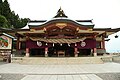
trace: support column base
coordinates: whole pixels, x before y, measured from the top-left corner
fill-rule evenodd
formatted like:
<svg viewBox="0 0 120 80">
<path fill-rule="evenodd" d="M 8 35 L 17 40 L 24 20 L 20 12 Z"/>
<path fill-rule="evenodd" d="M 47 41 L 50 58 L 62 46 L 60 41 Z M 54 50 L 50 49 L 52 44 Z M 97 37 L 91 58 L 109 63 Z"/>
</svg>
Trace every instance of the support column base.
<svg viewBox="0 0 120 80">
<path fill-rule="evenodd" d="M 78 57 L 78 54 L 75 54 L 75 57 Z"/>
<path fill-rule="evenodd" d="M 29 57 L 30 56 L 29 53 L 26 53 L 26 57 Z"/>
<path fill-rule="evenodd" d="M 98 56 L 97 55 L 97 53 L 93 53 L 94 57 Z"/>
<path fill-rule="evenodd" d="M 48 54 L 45 54 L 45 57 L 48 57 Z"/>
<path fill-rule="evenodd" d="M 45 51 L 45 57 L 48 57 L 48 53 L 49 52 Z"/>
</svg>

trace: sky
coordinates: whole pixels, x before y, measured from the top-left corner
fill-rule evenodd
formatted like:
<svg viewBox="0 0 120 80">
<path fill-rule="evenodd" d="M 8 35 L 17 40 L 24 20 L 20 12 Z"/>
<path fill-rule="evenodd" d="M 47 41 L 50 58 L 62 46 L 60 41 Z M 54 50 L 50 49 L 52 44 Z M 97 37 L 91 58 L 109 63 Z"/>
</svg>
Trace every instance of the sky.
<svg viewBox="0 0 120 80">
<path fill-rule="evenodd" d="M 95 28 L 120 28 L 120 0 L 8 0 L 9 4 L 10 4 L 11 10 L 16 11 L 14 12 L 20 16 L 20 18 L 30 18 L 32 20 L 49 20 L 53 18 L 56 14 L 59 8 L 61 7 L 64 11 L 68 18 L 75 20 L 91 20 L 92 18 L 94 25 L 95 23 Z M 107 52 L 120 52 L 119 42 L 120 42 L 120 32 L 119 32 L 107 37 L 111 40 L 107 42 L 106 43 L 106 48 Z M 115 35 L 117 35 L 119 36 L 118 38 L 114 38 Z"/>
</svg>

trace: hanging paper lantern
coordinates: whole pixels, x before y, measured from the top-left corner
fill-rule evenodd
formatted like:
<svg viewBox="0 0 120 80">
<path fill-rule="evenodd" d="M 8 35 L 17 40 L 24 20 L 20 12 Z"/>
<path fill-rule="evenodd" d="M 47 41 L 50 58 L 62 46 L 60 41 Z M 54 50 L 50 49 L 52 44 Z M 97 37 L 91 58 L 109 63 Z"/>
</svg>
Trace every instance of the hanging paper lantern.
<svg viewBox="0 0 120 80">
<path fill-rule="evenodd" d="M 40 46 L 42 46 L 42 43 L 39 41 L 37 41 L 37 45 Z"/>
<path fill-rule="evenodd" d="M 86 43 L 82 41 L 81 43 L 81 47 L 85 47 L 86 45 Z"/>
</svg>

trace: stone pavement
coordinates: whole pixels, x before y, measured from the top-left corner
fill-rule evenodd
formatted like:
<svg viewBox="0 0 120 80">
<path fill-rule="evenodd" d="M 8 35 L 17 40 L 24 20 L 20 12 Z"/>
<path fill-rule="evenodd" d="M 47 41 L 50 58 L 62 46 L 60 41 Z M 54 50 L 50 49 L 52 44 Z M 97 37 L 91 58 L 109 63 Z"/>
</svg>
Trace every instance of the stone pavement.
<svg viewBox="0 0 120 80">
<path fill-rule="evenodd" d="M 101 73 L 120 73 L 120 65 L 119 63 L 115 63 L 111 62 L 112 63 L 96 64 L 87 64 L 65 65 L 24 65 L 13 63 L 0 65 L 0 74 L 23 74 L 26 76 L 20 80 L 34 80 L 32 79 L 37 80 L 104 80 L 102 79 L 96 75 L 94 74 Z"/>
</svg>

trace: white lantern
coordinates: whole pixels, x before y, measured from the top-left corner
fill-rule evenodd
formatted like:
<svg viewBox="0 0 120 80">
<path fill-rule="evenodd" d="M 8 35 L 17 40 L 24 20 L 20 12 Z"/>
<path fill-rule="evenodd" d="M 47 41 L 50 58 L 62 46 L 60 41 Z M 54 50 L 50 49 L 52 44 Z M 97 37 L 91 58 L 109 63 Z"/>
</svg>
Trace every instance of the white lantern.
<svg viewBox="0 0 120 80">
<path fill-rule="evenodd" d="M 39 41 L 37 41 L 37 45 L 40 46 L 42 46 L 42 43 Z"/>
<path fill-rule="evenodd" d="M 85 47 L 86 46 L 86 42 L 83 42 L 82 40 L 81 45 L 83 47 Z"/>
</svg>

